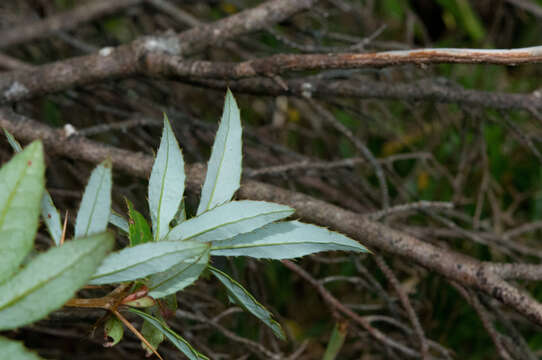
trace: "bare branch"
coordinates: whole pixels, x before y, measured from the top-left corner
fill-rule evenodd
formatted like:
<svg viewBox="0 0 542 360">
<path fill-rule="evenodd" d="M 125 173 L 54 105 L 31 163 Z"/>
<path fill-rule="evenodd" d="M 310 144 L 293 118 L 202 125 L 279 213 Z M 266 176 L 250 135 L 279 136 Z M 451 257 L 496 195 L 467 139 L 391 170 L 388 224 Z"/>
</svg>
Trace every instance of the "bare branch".
<svg viewBox="0 0 542 360">
<path fill-rule="evenodd" d="M 475 310 L 477 312 L 484 327 L 490 336 L 502 360 L 512 360 L 511 356 L 504 347 L 501 340 L 498 332 L 493 324 L 489 314 L 487 310 L 481 303 L 478 298 L 476 294 L 471 291 L 465 289 L 459 285 L 453 283 L 454 286 L 465 299 Z"/>
<path fill-rule="evenodd" d="M 149 64 L 146 56 L 152 53 L 160 53 L 167 57 L 173 54 L 179 56 L 187 56 L 202 50 L 209 45 L 221 42 L 271 25 L 286 19 L 298 12 L 309 8 L 315 4 L 318 0 L 299 0 L 294 2 L 286 0 L 277 0 L 266 2 L 251 9 L 243 11 L 211 24 L 205 24 L 190 29 L 179 34 L 145 37 L 126 45 L 101 49 L 98 53 L 74 58 L 67 60 L 41 66 L 29 71 L 16 71 L 8 73 L 0 74 L 0 103 L 23 100 L 42 94 L 64 90 L 76 86 L 119 78 L 133 76 L 144 73 Z"/>
<path fill-rule="evenodd" d="M 322 284 L 321 284 L 308 273 L 300 267 L 288 260 L 283 260 L 282 263 L 301 277 L 318 290 L 318 291 L 322 297 L 331 308 L 339 311 L 349 317 L 363 328 L 368 331 L 370 335 L 383 344 L 391 347 L 400 351 L 405 355 L 412 357 L 417 357 L 419 354 L 413 350 L 401 344 L 390 338 L 380 331 L 372 326 L 368 320 L 349 309 L 345 306 L 330 293 L 325 288 Z"/>
<path fill-rule="evenodd" d="M 389 208 L 389 198 L 388 187 L 385 175 L 381 165 L 376 159 L 368 147 L 345 126 L 336 119 L 335 116 L 322 106 L 309 98 L 307 99 L 312 107 L 320 116 L 323 119 L 330 124 L 352 142 L 358 151 L 364 156 L 374 169 L 376 175 L 379 182 L 382 202 L 382 206 L 385 210 Z"/>
<path fill-rule="evenodd" d="M 420 201 L 394 206 L 388 209 L 375 212 L 368 214 L 367 217 L 375 221 L 392 214 L 407 212 L 415 210 L 426 209 L 450 209 L 454 207 L 454 203 L 447 202 L 427 201 L 424 200 Z"/>
<path fill-rule="evenodd" d="M 399 256 L 440 274 L 450 279 L 460 282 L 464 286 L 479 290 L 511 307 L 535 323 L 542 325 L 542 305 L 526 293 L 517 289 L 503 280 L 495 268 L 507 266 L 502 264 L 483 263 L 475 259 L 448 249 L 438 247 L 349 211 L 325 202 L 300 193 L 295 193 L 267 184 L 254 181 L 245 181 L 239 193 L 242 198 L 271 201 L 289 205 L 297 210 L 297 215 L 308 221 L 330 227 L 356 239 L 368 247 Z M 47 126 L 16 114 L 8 109 L 0 109 L 0 125 L 22 141 L 29 141 L 41 138 L 49 152 L 97 163 L 110 156 L 116 168 L 137 176 L 147 178 L 151 168 L 153 159 L 149 156 L 99 144 L 82 138 L 67 138 L 63 132 L 53 130 Z M 187 186 L 191 191 L 199 192 L 204 179 L 204 165 L 195 164 L 187 168 Z"/>
<path fill-rule="evenodd" d="M 259 95 L 275 96 L 280 95 L 293 95 L 301 97 L 311 96 L 325 98 L 332 96 L 336 97 L 370 99 L 382 99 L 412 101 L 432 101 L 442 103 L 458 103 L 466 106 L 489 107 L 496 109 L 521 109 L 529 111 L 542 108 L 542 91 L 537 90 L 530 94 L 525 94 L 494 92 L 466 89 L 448 82 L 444 83 L 438 79 L 432 80 L 422 80 L 407 84 L 403 83 L 390 84 L 383 82 L 378 82 L 365 79 L 357 81 L 353 80 L 323 80 L 316 78 L 284 79 L 287 89 L 279 85 L 273 80 L 266 78 L 245 79 L 234 81 L 208 80 L 197 78 L 189 78 L 188 82 L 195 85 L 219 89 L 224 89 L 228 87 L 235 91 Z"/>
<path fill-rule="evenodd" d="M 61 13 L 31 24 L 25 23 L 13 26 L 4 31 L 0 32 L 0 48 L 4 48 L 31 40 L 48 36 L 56 31 L 73 29 L 82 23 L 90 21 L 115 12 L 127 7 L 139 4 L 145 0 L 117 0 L 113 1 L 105 0 L 96 0 L 79 6 L 72 10 Z"/>
<path fill-rule="evenodd" d="M 428 359 L 429 357 L 428 350 L 429 352 L 429 346 L 422 327 L 414 309 L 411 304 L 407 294 L 403 290 L 396 276 L 386 263 L 383 257 L 379 255 L 375 255 L 374 259 L 378 266 L 384 274 L 398 296 L 403 306 L 412 325 L 420 346 L 420 351 L 422 359 Z"/>
<path fill-rule="evenodd" d="M 502 49 L 463 49 L 457 48 L 402 50 L 372 53 L 333 53 L 333 57 L 328 54 L 282 54 L 236 63 L 205 61 L 187 61 L 181 57 L 169 56 L 163 56 L 159 54 L 149 54 L 148 72 L 154 75 L 227 79 L 238 79 L 250 77 L 277 75 L 294 71 L 342 69 L 377 68 L 408 64 L 419 65 L 450 63 L 475 64 L 489 64 L 512 65 L 542 62 L 542 46 L 508 50 Z"/>
</svg>

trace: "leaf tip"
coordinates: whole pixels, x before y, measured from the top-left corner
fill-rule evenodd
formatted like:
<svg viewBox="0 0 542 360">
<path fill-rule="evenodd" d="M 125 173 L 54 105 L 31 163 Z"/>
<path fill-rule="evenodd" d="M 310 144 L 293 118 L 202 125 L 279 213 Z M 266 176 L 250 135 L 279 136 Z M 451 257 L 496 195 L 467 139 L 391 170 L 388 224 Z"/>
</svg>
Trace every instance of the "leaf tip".
<svg viewBox="0 0 542 360">
<path fill-rule="evenodd" d="M 111 169 L 113 165 L 112 160 L 110 157 L 107 157 L 101 164 L 104 168 L 109 169 Z"/>
</svg>

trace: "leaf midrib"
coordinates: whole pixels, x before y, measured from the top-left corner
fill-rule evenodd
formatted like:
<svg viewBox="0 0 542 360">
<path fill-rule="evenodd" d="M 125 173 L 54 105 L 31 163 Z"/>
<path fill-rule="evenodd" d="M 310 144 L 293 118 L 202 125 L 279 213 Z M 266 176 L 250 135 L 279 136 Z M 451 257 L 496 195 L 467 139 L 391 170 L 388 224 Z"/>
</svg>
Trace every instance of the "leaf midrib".
<svg viewBox="0 0 542 360">
<path fill-rule="evenodd" d="M 195 265 L 197 265 L 202 258 L 207 254 L 210 252 L 210 248 L 208 248 L 199 255 L 195 261 L 191 263 L 186 267 L 182 270 L 169 277 L 168 278 L 149 289 L 149 292 L 154 291 L 152 290 L 156 289 L 161 286 L 165 283 L 176 277 L 189 269 Z"/>
<path fill-rule="evenodd" d="M 195 248 L 190 248 L 163 253 L 160 255 L 148 258 L 146 260 L 137 262 L 137 263 L 125 267 L 121 269 L 112 271 L 104 274 L 100 274 L 99 276 L 95 276 L 91 277 L 91 280 L 95 280 L 114 274 L 136 267 L 144 263 L 158 259 L 165 256 L 169 256 L 179 252 L 188 251 L 195 249 L 197 249 L 197 247 L 193 247 Z M 203 244 L 197 244 L 200 245 L 205 245 Z"/>
<path fill-rule="evenodd" d="M 21 172 L 19 177 L 15 183 L 15 185 L 12 192 L 9 194 L 8 199 L 6 203 L 6 206 L 2 209 L 2 213 L 0 217 L 0 229 L 3 229 L 5 218 L 7 215 L 11 206 L 11 204 L 20 185 L 30 170 L 30 166 L 24 166 L 23 170 Z M 26 158 L 25 163 L 30 160 L 31 161 L 35 159 L 31 158 L 31 159 L 27 159 Z"/>
<path fill-rule="evenodd" d="M 161 184 L 160 193 L 157 212 L 156 227 L 155 241 L 158 241 L 160 238 L 160 229 L 161 221 L 160 221 L 162 206 L 162 201 L 165 187 L 165 183 L 167 174 L 169 167 L 169 154 L 170 150 L 169 131 L 164 131 L 166 139 L 166 153 L 165 166 L 162 178 L 161 179 Z"/>
<path fill-rule="evenodd" d="M 92 203 L 91 210 L 89 215 L 90 215 L 87 219 L 86 229 L 85 230 L 83 234 L 79 234 L 78 236 L 83 237 L 89 236 L 88 232 L 93 218 L 94 218 L 94 214 L 98 200 L 104 180 L 105 175 L 106 177 L 106 171 L 104 167 L 101 172 L 101 176 L 99 180 L 99 184 L 97 189 L 96 194 L 94 197 L 94 201 Z"/>
<path fill-rule="evenodd" d="M 52 281 L 58 278 L 74 266 L 78 264 L 80 259 L 85 257 L 89 254 L 95 251 L 103 241 L 96 241 L 95 245 L 90 248 L 86 251 L 82 253 L 67 266 L 62 268 L 62 270 L 49 277 L 43 281 L 30 288 L 26 291 L 13 299 L 9 302 L 4 305 L 5 306 L 0 306 L 0 312 L 11 306 L 14 302 L 16 303 L 21 299 L 28 296 L 32 293 L 37 291 L 48 284 Z"/>
<path fill-rule="evenodd" d="M 182 240 L 189 240 L 195 237 L 203 235 L 220 228 L 226 226 L 257 218 L 263 216 L 271 215 L 283 212 L 295 212 L 289 208 L 288 210 L 282 210 L 270 211 L 265 213 L 261 213 L 257 215 L 240 218 L 240 219 L 222 223 L 206 230 L 190 236 L 191 237 L 182 238 Z M 249 231 L 245 232 L 245 233 L 253 231 L 259 229 L 259 228 Z M 180 226 L 187 223 L 186 222 L 179 225 Z M 230 238 L 226 239 L 223 240 L 232 239 Z M 215 240 L 218 241 L 223 241 L 221 240 Z M 244 233 L 239 233 L 238 235 Z M 233 235 L 232 237 L 237 236 Z M 173 231 L 174 229 L 170 230 Z"/>
<path fill-rule="evenodd" d="M 299 242 L 277 243 L 253 244 L 245 244 L 217 247 L 211 247 L 211 251 L 216 250 L 240 249 L 247 248 L 277 246 L 283 246 L 306 245 L 314 244 L 325 245 L 338 245 L 352 248 L 362 250 L 352 245 L 347 245 L 339 243 L 326 242 L 304 241 Z M 321 250 L 324 251 L 326 250 Z"/>
<path fill-rule="evenodd" d="M 202 213 L 208 210 L 213 199 L 217 188 L 218 180 L 220 176 L 228 142 L 231 129 L 231 101 L 229 98 L 228 102 L 230 105 L 226 114 L 227 116 L 227 130 L 225 138 L 223 150 L 221 156 L 217 170 L 217 173 L 215 177 L 211 193 L 208 201 L 206 207 Z"/>
</svg>

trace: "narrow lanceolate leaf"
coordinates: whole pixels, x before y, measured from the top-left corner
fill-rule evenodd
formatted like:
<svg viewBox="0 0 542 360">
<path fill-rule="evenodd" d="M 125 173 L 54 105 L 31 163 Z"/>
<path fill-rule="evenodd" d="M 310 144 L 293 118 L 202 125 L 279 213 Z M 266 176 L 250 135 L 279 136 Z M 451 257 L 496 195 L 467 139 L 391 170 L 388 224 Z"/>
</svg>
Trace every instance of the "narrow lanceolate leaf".
<svg viewBox="0 0 542 360">
<path fill-rule="evenodd" d="M 0 286 L 0 330 L 13 329 L 43 318 L 50 312 L 59 308 L 74 295 L 77 290 L 87 282 L 107 253 L 113 247 L 113 236 L 107 232 L 90 237 L 78 239 L 64 243 L 61 247 L 53 248 L 35 258 L 23 269 Z"/>
<path fill-rule="evenodd" d="M 183 338 L 172 330 L 164 323 L 158 319 L 142 311 L 135 309 L 131 308 L 128 310 L 138 315 L 144 319 L 153 326 L 162 332 L 166 338 L 186 356 L 191 360 L 198 360 L 203 359 L 208 360 L 208 357 L 200 353 L 196 350 Z"/>
<path fill-rule="evenodd" d="M 44 188 L 44 166 L 42 146 L 40 142 L 33 142 L 24 151 L 17 154 L 0 169 L 0 283 L 17 271 L 20 263 L 31 249 L 38 226 L 40 203 Z"/>
<path fill-rule="evenodd" d="M 130 218 L 129 223 L 129 236 L 130 246 L 134 246 L 140 244 L 152 241 L 152 234 L 149 226 L 144 216 L 132 207 L 134 206 L 132 204 L 127 198 L 126 201 L 128 208 L 128 213 Z"/>
<path fill-rule="evenodd" d="M 153 166 L 149 181 L 148 192 L 148 200 L 152 223 L 152 227 L 155 240 L 159 240 L 163 238 L 169 230 L 169 223 L 174 217 L 178 210 L 183 197 L 185 183 L 184 162 L 182 154 L 169 122 L 166 116 L 164 116 L 164 126 L 160 146 L 155 160 Z"/>
<path fill-rule="evenodd" d="M 129 233 L 129 226 L 128 221 L 127 221 L 120 215 L 112 210 L 109 219 L 109 223 L 126 233 Z"/>
<path fill-rule="evenodd" d="M 199 255 L 208 249 L 208 245 L 204 243 L 189 241 L 166 241 L 147 243 L 123 249 L 117 252 L 111 254 L 106 258 L 93 276 L 90 284 L 101 284 L 114 283 L 133 280 L 142 278 L 152 274 L 163 272 L 176 264 Z"/>
<path fill-rule="evenodd" d="M 41 200 L 41 211 L 42 217 L 49 233 L 57 246 L 61 245 L 60 244 L 60 240 L 62 233 L 62 227 L 59 213 L 54 204 L 50 195 L 47 191 L 45 191 Z M 4 129 L 4 132 L 9 144 L 17 154 L 23 150 L 19 142 L 15 139 L 11 133 Z"/>
<path fill-rule="evenodd" d="M 287 259 L 299 257 L 318 252 L 337 250 L 344 251 L 367 252 L 366 248 L 357 242 L 339 233 L 333 232 L 321 227 L 296 221 L 285 222 L 270 224 L 253 232 L 239 235 L 232 239 L 212 243 L 211 255 L 232 256 L 248 256 L 256 258 L 281 259 Z"/>
<path fill-rule="evenodd" d="M 111 167 L 112 165 L 110 160 L 106 160 L 99 165 L 93 170 L 85 190 L 76 219 L 75 232 L 75 237 L 82 237 L 91 235 L 105 231 L 110 218 L 111 208 L 111 199 L 112 177 Z"/>
<path fill-rule="evenodd" d="M 149 289 L 149 296 L 158 299 L 177 292 L 190 285 L 197 280 L 205 268 L 207 267 L 209 259 L 209 250 L 208 247 L 205 251 L 192 258 L 184 260 L 163 272 L 150 276 L 148 285 Z"/>
<path fill-rule="evenodd" d="M 56 246 L 60 246 L 60 243 L 62 235 L 62 228 L 60 216 L 59 212 L 55 206 L 51 197 L 49 193 L 45 191 L 41 200 L 41 212 L 42 218 L 46 226 L 49 233 L 54 241 Z"/>
<path fill-rule="evenodd" d="M 241 126 L 239 109 L 233 96 L 230 90 L 227 91 L 221 122 L 218 129 L 212 149 L 211 157 L 208 163 L 207 171 L 197 212 L 198 215 L 230 200 L 239 187 L 242 168 L 242 150 L 241 137 L 242 131 Z"/>
<path fill-rule="evenodd" d="M 3 359 L 29 360 L 43 360 L 41 357 L 25 348 L 20 342 L 11 340 L 0 336 L 0 354 Z"/>
<path fill-rule="evenodd" d="M 4 133 L 9 144 L 16 153 L 20 152 L 23 150 L 21 145 L 20 144 L 14 137 L 11 133 L 4 129 Z"/>
<path fill-rule="evenodd" d="M 226 288 L 230 296 L 234 299 L 236 303 L 240 305 L 259 319 L 273 331 L 276 336 L 285 341 L 285 336 L 279 323 L 272 319 L 272 314 L 262 305 L 239 283 L 223 272 L 213 267 L 209 267 L 210 270 Z"/>
<path fill-rule="evenodd" d="M 171 230 L 167 237 L 168 240 L 191 239 L 202 241 L 212 241 L 229 239 L 239 234 L 250 232 L 267 224 L 289 216 L 295 211 L 291 208 L 283 205 L 268 202 L 244 200 L 245 201 L 233 201 L 218 206 L 198 216 L 192 218 L 182 223 Z"/>
<path fill-rule="evenodd" d="M 334 360 L 339 353 L 344 343 L 347 333 L 348 322 L 340 322 L 336 323 L 331 336 L 324 355 L 322 360 Z"/>
</svg>

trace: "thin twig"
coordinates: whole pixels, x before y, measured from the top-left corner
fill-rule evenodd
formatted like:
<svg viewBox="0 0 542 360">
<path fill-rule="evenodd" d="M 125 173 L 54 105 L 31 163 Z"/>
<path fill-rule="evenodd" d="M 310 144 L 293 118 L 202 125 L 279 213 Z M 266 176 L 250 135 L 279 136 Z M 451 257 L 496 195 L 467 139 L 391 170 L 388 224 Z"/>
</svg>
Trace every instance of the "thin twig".
<svg viewBox="0 0 542 360">
<path fill-rule="evenodd" d="M 421 200 L 416 202 L 394 206 L 387 209 L 371 213 L 366 215 L 369 219 L 376 221 L 393 214 L 415 211 L 423 209 L 452 209 L 454 206 L 454 204 L 450 202 L 446 202 L 432 201 Z"/>
<path fill-rule="evenodd" d="M 384 345 L 389 346 L 400 351 L 405 355 L 411 357 L 415 357 L 419 356 L 419 353 L 403 345 L 388 337 L 377 329 L 370 325 L 370 322 L 365 319 L 364 317 L 360 316 L 345 306 L 330 293 L 315 279 L 307 272 L 289 260 L 283 260 L 282 263 L 291 270 L 297 274 L 314 287 L 315 287 L 327 304 L 329 305 L 331 309 L 335 309 L 346 315 L 366 330 L 368 331 L 371 336 Z"/>
<path fill-rule="evenodd" d="M 0 33 L 0 48 L 4 48 L 27 41 L 45 37 L 59 30 L 69 30 L 74 28 L 81 24 L 128 7 L 141 3 L 144 0 L 117 0 L 113 1 L 105 0 L 96 0 L 79 6 L 71 10 L 57 14 L 32 24 L 25 23 L 18 25 L 12 26 Z"/>
<path fill-rule="evenodd" d="M 407 294 L 402 289 L 396 276 L 386 263 L 384 259 L 379 255 L 375 255 L 374 258 L 375 262 L 384 274 L 398 296 L 403 306 L 412 325 L 420 346 L 420 351 L 422 359 L 429 359 L 429 346 L 422 327 L 414 309 L 411 304 Z"/>
<path fill-rule="evenodd" d="M 261 357 L 263 355 L 267 359 L 281 359 L 283 355 L 274 353 L 259 343 L 239 336 L 227 329 L 221 325 L 216 321 L 207 318 L 202 315 L 199 315 L 178 309 L 176 313 L 179 317 L 197 321 L 208 324 L 220 331 L 221 333 L 229 339 L 244 345 L 255 352 L 255 353 Z"/>
<path fill-rule="evenodd" d="M 384 173 L 384 172 L 380 164 L 376 159 L 368 147 L 345 126 L 336 119 L 335 116 L 322 106 L 310 98 L 307 98 L 307 102 L 314 108 L 321 117 L 334 127 L 353 143 L 362 156 L 364 156 L 374 169 L 376 175 L 379 182 L 383 209 L 386 210 L 389 208 L 389 198 L 388 187 Z"/>
<path fill-rule="evenodd" d="M 504 360 L 512 360 L 509 353 L 504 347 L 500 339 L 499 334 L 493 324 L 489 314 L 482 304 L 480 302 L 476 294 L 463 288 L 463 287 L 455 283 L 451 283 L 458 291 L 476 311 L 484 327 L 490 336 L 500 356 Z"/>
<path fill-rule="evenodd" d="M 147 346 L 160 360 L 164 360 L 157 351 L 155 347 L 151 344 L 149 342 L 129 321 L 116 310 L 111 310 L 114 315 L 128 328 L 131 332 Z"/>
</svg>

